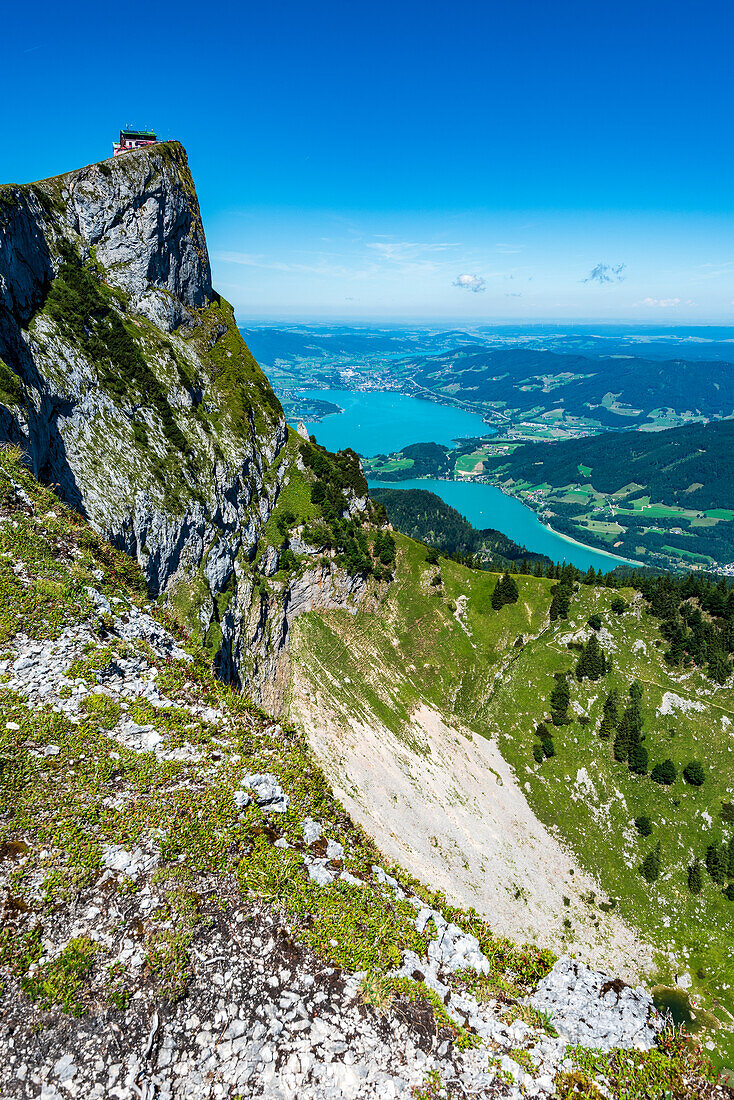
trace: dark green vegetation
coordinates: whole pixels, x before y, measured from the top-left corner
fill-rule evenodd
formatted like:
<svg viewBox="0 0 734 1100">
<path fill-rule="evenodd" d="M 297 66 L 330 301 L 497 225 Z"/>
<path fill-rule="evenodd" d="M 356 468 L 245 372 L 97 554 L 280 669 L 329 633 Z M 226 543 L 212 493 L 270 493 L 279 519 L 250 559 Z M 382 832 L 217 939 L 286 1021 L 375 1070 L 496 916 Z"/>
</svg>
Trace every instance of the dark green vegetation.
<svg viewBox="0 0 734 1100">
<path fill-rule="evenodd" d="M 440 395 L 467 402 L 481 410 L 493 406 L 509 417 L 520 419 L 554 413 L 565 419 L 574 418 L 604 428 L 634 427 L 658 419 L 658 414 L 669 410 L 678 415 L 694 413 L 704 417 L 725 417 L 734 414 L 734 368 L 727 362 L 661 361 L 637 357 L 605 359 L 524 349 L 462 348 L 441 354 L 413 359 L 405 365 L 416 384 Z"/>
<path fill-rule="evenodd" d="M 508 562 L 541 562 L 549 565 L 549 559 L 542 555 L 530 553 L 501 533 L 492 529 L 477 530 L 458 511 L 447 504 L 436 494 L 420 489 L 396 490 L 376 487 L 370 491 L 371 498 L 384 506 L 390 523 L 401 532 L 437 548 L 449 555 L 473 555 L 480 561 L 502 565 Z"/>
<path fill-rule="evenodd" d="M 57 276 L 51 285 L 44 309 L 57 323 L 62 334 L 83 348 L 86 355 L 97 368 L 97 379 L 101 389 L 119 398 L 130 397 L 152 407 L 160 419 L 165 437 L 171 449 L 184 454 L 188 451 L 187 440 L 176 422 L 163 386 L 151 369 L 134 335 L 135 330 L 129 321 L 126 325 L 119 311 L 121 296 L 114 296 L 102 283 L 98 273 L 89 265 L 84 265 L 69 244 L 62 240 L 61 245 L 63 260 Z M 147 435 L 142 424 L 137 424 L 140 442 L 147 443 Z M 188 381 L 179 360 L 175 360 L 183 381 Z"/>
<path fill-rule="evenodd" d="M 390 456 L 379 454 L 365 460 L 365 466 L 368 476 L 387 481 L 400 481 L 422 476 L 443 477 L 449 474 L 453 468 L 454 460 L 448 447 L 434 442 L 420 442 L 407 446 Z"/>
<path fill-rule="evenodd" d="M 371 505 L 366 512 L 348 513 L 350 499 L 367 497 L 367 486 L 357 454 L 349 449 L 332 455 L 312 439 L 309 443 L 299 443 L 299 454 L 304 466 L 311 476 L 310 501 L 317 512 L 303 528 L 303 537 L 306 542 L 324 549 L 336 551 L 338 564 L 352 574 L 373 574 L 379 579 L 389 579 L 395 560 L 395 545 L 390 533 L 365 529 L 368 520 L 385 523 L 384 511 Z M 296 522 L 297 516 L 280 508 L 276 520 L 284 533 Z M 283 553 L 288 553 L 289 544 L 286 538 Z"/>
<path fill-rule="evenodd" d="M 734 651 L 734 593 L 723 579 L 716 583 L 693 574 L 683 578 L 663 577 L 642 579 L 639 583 L 652 611 L 661 621 L 661 634 L 668 644 L 665 654 L 666 661 L 673 668 L 704 667 L 712 680 L 720 684 L 725 683 L 732 672 L 731 656 Z"/>
<path fill-rule="evenodd" d="M 488 461 L 487 468 L 501 470 L 515 479 L 525 479 L 531 468 L 537 483 L 564 486 L 580 482 L 579 467 L 588 467 L 591 472 L 586 479 L 600 493 L 611 496 L 634 483 L 645 487 L 625 497 L 625 508 L 646 496 L 656 501 L 700 511 L 734 508 L 734 419 L 705 424 L 697 423 L 657 432 L 621 432 L 550 444 L 522 444 L 511 453 Z"/>
<path fill-rule="evenodd" d="M 527 443 L 515 447 L 511 453 L 498 453 L 490 446 L 483 461 L 483 471 L 493 482 L 508 490 L 536 503 L 539 489 L 544 503 L 552 512 L 553 527 L 585 542 L 634 558 L 679 566 L 694 561 L 725 564 L 734 560 L 734 421 L 727 420 L 706 424 L 692 424 L 657 432 L 622 432 L 554 443 Z"/>
<path fill-rule="evenodd" d="M 514 578 L 506 572 L 497 580 L 492 594 L 491 605 L 494 610 L 499 610 L 506 605 L 516 603 L 519 597 L 519 592 L 517 584 Z"/>
</svg>

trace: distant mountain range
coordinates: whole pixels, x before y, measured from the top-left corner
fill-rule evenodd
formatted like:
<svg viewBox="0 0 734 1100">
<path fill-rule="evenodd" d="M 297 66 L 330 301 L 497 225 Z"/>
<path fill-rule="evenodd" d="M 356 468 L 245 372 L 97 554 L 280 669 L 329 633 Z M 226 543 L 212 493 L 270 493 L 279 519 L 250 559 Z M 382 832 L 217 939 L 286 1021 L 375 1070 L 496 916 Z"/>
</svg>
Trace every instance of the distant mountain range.
<svg viewBox="0 0 734 1100">
<path fill-rule="evenodd" d="M 410 354 L 419 349 L 432 352 L 452 347 L 483 345 L 484 341 L 481 337 L 469 335 L 458 330 L 435 333 L 422 330 L 365 328 L 361 330 L 331 326 L 327 328 L 285 328 L 253 327 L 240 329 L 258 362 L 269 366 L 277 359 L 289 361 L 305 359 L 368 355 L 372 356 Z"/>
</svg>

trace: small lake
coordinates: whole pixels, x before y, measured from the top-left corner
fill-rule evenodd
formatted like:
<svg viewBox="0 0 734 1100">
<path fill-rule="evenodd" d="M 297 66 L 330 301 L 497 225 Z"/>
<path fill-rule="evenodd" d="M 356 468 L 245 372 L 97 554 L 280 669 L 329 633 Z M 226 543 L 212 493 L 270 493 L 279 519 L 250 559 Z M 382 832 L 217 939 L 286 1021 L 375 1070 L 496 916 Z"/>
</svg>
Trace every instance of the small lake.
<svg viewBox="0 0 734 1100">
<path fill-rule="evenodd" d="M 369 481 L 369 487 L 423 489 L 434 493 L 462 514 L 476 529 L 494 528 L 529 550 L 547 555 L 555 562 L 568 562 L 585 571 L 590 567 L 607 572 L 627 560 L 589 547 L 554 531 L 544 525 L 533 511 L 517 499 L 490 485 L 476 482 L 449 481 L 427 478 L 395 482 Z"/>
<path fill-rule="evenodd" d="M 451 446 L 454 440 L 492 434 L 494 430 L 476 414 L 397 393 L 380 391 L 362 392 L 324 389 L 303 391 L 304 398 L 328 401 L 339 406 L 344 412 L 330 415 L 308 427 L 319 443 L 333 451 L 350 447 L 364 456 L 391 453 L 413 443 L 431 441 Z M 545 554 L 554 561 L 571 563 L 585 571 L 591 566 L 606 572 L 625 562 L 623 558 L 588 547 L 553 531 L 542 523 L 532 509 L 493 486 L 480 483 L 423 478 L 397 482 L 370 482 L 370 487 L 417 488 L 434 492 L 468 519 L 473 526 L 498 530 L 529 550 Z"/>
<path fill-rule="evenodd" d="M 494 434 L 494 430 L 477 414 L 398 393 L 381 391 L 362 392 L 324 389 L 303 391 L 303 398 L 330 401 L 345 411 L 326 416 L 322 421 L 309 425 L 309 430 L 323 446 L 332 451 L 350 447 L 362 455 L 389 454 L 415 442 L 435 442 L 450 447 L 455 440 Z"/>
</svg>

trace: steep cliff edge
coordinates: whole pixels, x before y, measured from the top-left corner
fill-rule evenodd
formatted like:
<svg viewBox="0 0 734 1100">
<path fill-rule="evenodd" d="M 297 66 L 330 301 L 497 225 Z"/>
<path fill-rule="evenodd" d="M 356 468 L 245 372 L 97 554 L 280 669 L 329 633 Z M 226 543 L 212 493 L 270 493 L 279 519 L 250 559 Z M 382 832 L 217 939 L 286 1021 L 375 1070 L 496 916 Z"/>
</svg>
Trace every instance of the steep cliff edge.
<svg viewBox="0 0 734 1100">
<path fill-rule="evenodd" d="M 310 444 L 287 447 L 288 431 L 280 404 L 236 328 L 231 307 L 212 289 L 209 259 L 197 198 L 183 147 L 166 142 L 35 184 L 0 188 L 0 437 L 24 447 L 34 472 L 88 519 L 94 528 L 139 561 L 154 596 L 166 591 L 175 610 L 204 642 L 223 676 L 242 681 L 260 697 L 277 704 L 280 661 L 292 616 L 301 608 L 341 605 L 365 586 L 335 563 L 345 539 L 302 541 L 298 553 L 285 556 L 262 536 L 283 490 L 294 478 L 303 482 Z M 338 484 L 337 519 L 364 516 L 366 487 L 357 469 Z"/>
</svg>

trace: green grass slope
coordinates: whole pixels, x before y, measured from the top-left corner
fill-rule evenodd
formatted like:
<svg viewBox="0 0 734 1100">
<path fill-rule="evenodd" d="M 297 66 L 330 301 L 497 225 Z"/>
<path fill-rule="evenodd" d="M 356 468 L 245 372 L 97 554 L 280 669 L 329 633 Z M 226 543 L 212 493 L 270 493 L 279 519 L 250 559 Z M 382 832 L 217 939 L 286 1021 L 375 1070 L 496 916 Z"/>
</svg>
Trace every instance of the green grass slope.
<svg viewBox="0 0 734 1100">
<path fill-rule="evenodd" d="M 356 616 L 338 612 L 303 617 L 298 626 L 294 659 L 307 669 L 315 689 L 358 722 L 376 717 L 395 735 L 410 738 L 410 717 L 423 702 L 497 742 L 539 820 L 574 853 L 580 865 L 594 876 L 606 898 L 587 899 L 602 923 L 610 906 L 658 952 L 648 980 L 668 986 L 684 973 L 692 979 L 691 999 L 699 1025 L 708 1025 L 722 1063 L 733 1065 L 734 905 L 703 868 L 703 890 L 696 896 L 688 889 L 688 868 L 694 860 L 704 861 L 709 844 L 734 838 L 734 825 L 722 820 L 722 806 L 734 801 L 734 687 L 714 685 L 701 671 L 672 671 L 664 661 L 658 622 L 631 591 L 623 591 L 629 609 L 618 615 L 610 608 L 619 591 L 582 585 L 572 598 L 567 620 L 548 621 L 554 581 L 518 576 L 519 600 L 494 611 L 490 600 L 498 576 L 467 569 L 443 558 L 437 567 L 426 564 L 424 547 L 400 535 L 397 577 L 380 606 Z M 671 758 L 678 772 L 671 787 L 636 774 L 614 759 L 613 742 L 598 735 L 604 699 L 616 688 L 622 709 L 632 680 L 643 685 L 642 709 L 649 768 Z M 550 721 L 550 699 L 557 673 L 574 671 L 592 614 L 602 616 L 601 644 L 613 667 L 597 682 L 570 677 L 570 723 L 555 728 Z M 544 719 L 551 730 L 556 755 L 535 762 L 536 725 Z M 639 871 L 644 858 L 660 844 L 660 877 L 649 883 Z M 691 760 L 701 761 L 707 778 L 699 788 L 685 782 L 681 771 Z M 652 834 L 640 836 L 633 819 L 649 816 Z M 574 913 L 569 912 L 565 927 L 569 943 L 574 941 Z"/>
</svg>

